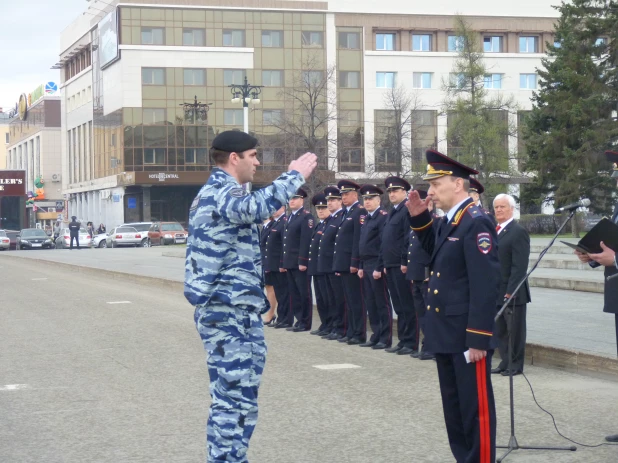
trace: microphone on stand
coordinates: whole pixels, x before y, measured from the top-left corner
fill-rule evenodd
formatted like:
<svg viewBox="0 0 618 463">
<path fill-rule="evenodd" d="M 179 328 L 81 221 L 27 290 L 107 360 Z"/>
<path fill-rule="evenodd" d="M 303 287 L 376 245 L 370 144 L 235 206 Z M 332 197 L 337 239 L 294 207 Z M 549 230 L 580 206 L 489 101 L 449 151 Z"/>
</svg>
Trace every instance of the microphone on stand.
<svg viewBox="0 0 618 463">
<path fill-rule="evenodd" d="M 559 208 L 555 210 L 556 213 L 560 212 L 569 211 L 582 207 L 586 207 L 590 206 L 591 202 L 589 199 L 585 198 L 575 203 Z"/>
</svg>

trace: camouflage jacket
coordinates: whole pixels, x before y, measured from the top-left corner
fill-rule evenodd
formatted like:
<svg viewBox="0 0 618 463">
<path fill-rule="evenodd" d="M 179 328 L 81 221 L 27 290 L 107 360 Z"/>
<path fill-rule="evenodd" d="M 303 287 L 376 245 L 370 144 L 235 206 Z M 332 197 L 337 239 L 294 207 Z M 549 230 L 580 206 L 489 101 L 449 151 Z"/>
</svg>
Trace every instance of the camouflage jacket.
<svg viewBox="0 0 618 463">
<path fill-rule="evenodd" d="M 221 169 L 214 169 L 208 181 L 202 188 L 192 203 L 189 218 L 189 235 L 187 243 L 184 295 L 192 305 L 204 305 L 238 307 L 250 311 L 263 312 L 267 307 L 262 282 L 262 269 L 258 226 L 290 199 L 304 182 L 303 176 L 295 171 L 282 174 L 270 185 L 262 189 L 249 193 L 230 175 Z"/>
</svg>

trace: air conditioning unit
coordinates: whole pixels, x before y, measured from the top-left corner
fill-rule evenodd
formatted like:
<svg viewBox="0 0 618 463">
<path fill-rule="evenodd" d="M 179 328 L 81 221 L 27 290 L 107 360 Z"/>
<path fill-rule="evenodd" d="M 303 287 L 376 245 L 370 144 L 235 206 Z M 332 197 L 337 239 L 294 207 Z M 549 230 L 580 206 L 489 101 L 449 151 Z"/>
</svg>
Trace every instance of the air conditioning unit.
<svg viewBox="0 0 618 463">
<path fill-rule="evenodd" d="M 55 183 L 57 183 L 61 181 L 61 174 L 53 174 L 51 177 L 51 181 Z"/>
<path fill-rule="evenodd" d="M 56 212 L 56 208 L 52 207 L 48 207 L 47 212 L 50 213 L 54 213 Z"/>
</svg>

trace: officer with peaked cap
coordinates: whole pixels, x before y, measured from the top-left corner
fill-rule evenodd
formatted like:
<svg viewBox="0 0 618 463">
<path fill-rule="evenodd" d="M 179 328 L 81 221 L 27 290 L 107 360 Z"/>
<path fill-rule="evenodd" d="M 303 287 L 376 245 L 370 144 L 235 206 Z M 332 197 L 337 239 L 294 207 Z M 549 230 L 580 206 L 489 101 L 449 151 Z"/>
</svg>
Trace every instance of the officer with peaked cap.
<svg viewBox="0 0 618 463">
<path fill-rule="evenodd" d="M 315 209 L 318 218 L 314 226 L 310 244 L 308 268 L 307 272 L 309 277 L 313 279 L 313 285 L 316 297 L 316 303 L 318 314 L 320 318 L 320 324 L 317 329 L 310 333 L 314 335 L 323 335 L 330 334 L 332 328 L 331 319 L 332 309 L 330 308 L 331 300 L 328 288 L 326 281 L 328 277 L 324 272 L 320 272 L 318 268 L 318 257 L 321 240 L 328 222 L 330 215 L 328 208 L 326 196 L 322 193 L 318 193 L 312 197 L 312 203 Z"/>
<path fill-rule="evenodd" d="M 185 297 L 195 308 L 194 320 L 207 354 L 207 363 L 210 380 L 211 407 L 207 427 L 207 461 L 246 461 L 249 441 L 256 425 L 258 409 L 257 396 L 266 357 L 266 351 L 261 314 L 268 310 L 268 303 L 263 290 L 262 272 L 258 225 L 287 203 L 317 166 L 317 156 L 309 152 L 289 164 L 288 171 L 275 179 L 271 185 L 250 193 L 240 185 L 252 181 L 259 162 L 257 158 L 257 139 L 243 132 L 225 131 L 216 136 L 212 142 L 210 157 L 216 166 L 190 207 L 184 290 Z"/>
<path fill-rule="evenodd" d="M 363 307 L 361 282 L 358 275 L 359 261 L 359 242 L 361 225 L 366 216 L 367 212 L 358 202 L 358 191 L 361 186 L 350 180 L 340 180 L 337 185 L 341 193 L 344 210 L 335 241 L 335 252 L 333 266 L 333 271 L 341 277 L 343 284 L 347 309 L 347 325 L 346 336 L 338 341 L 345 342 L 351 345 L 358 345 L 366 342 L 366 314 Z"/>
<path fill-rule="evenodd" d="M 392 345 L 392 309 L 386 283 L 384 278 L 374 278 L 374 272 L 382 274 L 383 268 L 380 258 L 380 253 L 382 233 L 388 214 L 380 205 L 381 195 L 385 192 L 375 185 L 363 185 L 360 190 L 367 213 L 361 227 L 359 246 L 360 267 L 358 273 L 363 285 L 363 299 L 372 330 L 372 335 L 368 341 L 359 346 L 364 347 L 370 347 L 374 349 L 384 349 Z"/>
<path fill-rule="evenodd" d="M 325 293 L 328 293 L 330 302 L 329 307 L 331 324 L 330 329 L 330 333 L 325 333 L 321 335 L 324 339 L 331 340 L 337 340 L 342 339 L 345 335 L 347 324 L 347 317 L 345 299 L 345 292 L 341 277 L 335 274 L 333 270 L 333 265 L 335 254 L 335 244 L 337 235 L 343 214 L 341 192 L 337 187 L 332 186 L 325 188 L 324 193 L 327 200 L 327 208 L 330 214 L 322 236 L 318 252 L 318 271 L 325 274 L 327 277 L 324 282 L 326 288 Z"/>
<path fill-rule="evenodd" d="M 290 331 L 299 332 L 311 330 L 313 310 L 313 305 L 310 278 L 307 272 L 307 266 L 309 262 L 309 249 L 314 226 L 314 219 L 310 212 L 304 208 L 304 198 L 308 197 L 305 190 L 299 188 L 295 195 L 289 201 L 290 214 L 288 215 L 284 231 L 283 244 L 282 268 L 287 274 L 290 302 L 296 321 L 295 326 L 285 328 Z"/>
<path fill-rule="evenodd" d="M 480 197 L 485 191 L 484 186 L 477 180 L 471 177 L 469 180 L 470 186 L 468 192 L 469 196 L 472 198 L 476 205 L 482 209 L 492 220 L 495 226 L 497 222 L 494 215 L 490 211 L 486 209 L 482 206 Z"/>
<path fill-rule="evenodd" d="M 378 272 L 374 272 L 375 278 L 386 278 L 393 308 L 397 316 L 398 345 L 386 348 L 386 352 L 402 355 L 409 355 L 417 352 L 418 346 L 416 319 L 410 285 L 405 278 L 405 268 L 401 265 L 407 254 L 406 238 L 409 232 L 408 213 L 406 206 L 407 198 L 407 191 L 411 190 L 411 185 L 403 178 L 392 176 L 385 179 L 385 185 L 393 207 L 389 213 L 384 227 L 381 246 L 381 258 L 384 268 L 384 277 Z"/>
<path fill-rule="evenodd" d="M 410 223 L 423 247 L 431 256 L 425 315 L 426 345 L 428 350 L 435 353 L 447 431 L 451 450 L 458 463 L 470 462 L 487 463 L 495 461 L 496 413 L 490 372 L 493 350 L 492 335 L 501 274 L 497 248 L 497 234 L 492 222 L 468 195 L 469 176 L 478 172 L 434 150 L 427 150 L 426 155 L 428 166 L 424 179 L 429 181 L 428 199 L 422 200 L 418 192 L 410 192 L 407 205 L 410 216 Z M 432 201 L 447 214 L 434 225 L 427 205 Z"/>
</svg>

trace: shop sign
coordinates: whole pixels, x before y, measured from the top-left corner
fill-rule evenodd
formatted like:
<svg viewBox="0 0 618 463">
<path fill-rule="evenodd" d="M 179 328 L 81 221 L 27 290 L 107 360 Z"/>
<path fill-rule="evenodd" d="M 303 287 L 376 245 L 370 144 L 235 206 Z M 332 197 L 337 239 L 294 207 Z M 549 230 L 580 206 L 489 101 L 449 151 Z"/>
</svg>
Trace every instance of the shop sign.
<svg viewBox="0 0 618 463">
<path fill-rule="evenodd" d="M 5 196 L 26 196 L 26 190 L 25 171 L 5 170 L 0 170 L 0 195 Z"/>
</svg>

